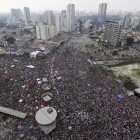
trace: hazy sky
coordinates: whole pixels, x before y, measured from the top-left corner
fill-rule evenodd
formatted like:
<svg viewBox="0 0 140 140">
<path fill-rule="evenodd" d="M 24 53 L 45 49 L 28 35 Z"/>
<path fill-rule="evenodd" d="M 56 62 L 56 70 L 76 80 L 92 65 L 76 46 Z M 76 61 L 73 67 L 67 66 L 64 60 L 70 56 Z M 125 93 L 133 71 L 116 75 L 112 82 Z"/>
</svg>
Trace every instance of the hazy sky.
<svg viewBox="0 0 140 140">
<path fill-rule="evenodd" d="M 107 11 L 113 10 L 116 11 L 120 10 L 125 11 L 127 11 L 140 10 L 140 0 L 0 0 L 0 13 L 9 12 L 11 8 L 21 8 L 19 9 L 23 10 L 23 7 L 29 7 L 30 9 L 30 11 L 40 11 L 49 10 L 60 11 L 67 8 L 65 7 L 70 3 L 71 3 L 75 4 L 76 10 L 83 10 L 97 12 L 98 10 L 99 3 L 108 3 L 108 6 Z"/>
</svg>

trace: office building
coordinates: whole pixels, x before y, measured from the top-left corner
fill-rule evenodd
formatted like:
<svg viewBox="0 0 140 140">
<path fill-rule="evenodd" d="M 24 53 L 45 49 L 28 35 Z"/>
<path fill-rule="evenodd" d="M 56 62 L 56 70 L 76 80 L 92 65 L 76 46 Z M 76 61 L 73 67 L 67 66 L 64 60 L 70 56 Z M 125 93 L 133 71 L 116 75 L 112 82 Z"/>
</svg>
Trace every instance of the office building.
<svg viewBox="0 0 140 140">
<path fill-rule="evenodd" d="M 31 22 L 31 20 L 30 9 L 28 7 L 24 7 L 23 11 L 24 15 L 24 21 L 27 22 Z"/>
<path fill-rule="evenodd" d="M 104 36 L 104 40 L 111 43 L 111 44 L 115 46 L 119 43 L 121 36 L 122 26 L 122 22 L 120 21 L 106 21 L 105 30 Z"/>
<path fill-rule="evenodd" d="M 98 17 L 98 18 L 105 19 L 106 15 L 107 5 L 106 3 L 101 3 L 103 4 L 99 4 Z"/>
<path fill-rule="evenodd" d="M 130 15 L 126 15 L 124 18 L 123 27 L 125 29 L 129 28 L 129 25 L 131 20 Z"/>
<path fill-rule="evenodd" d="M 21 9 L 11 9 L 11 18 L 23 19 L 22 18 L 22 13 Z"/>
<path fill-rule="evenodd" d="M 74 31 L 74 27 L 75 23 L 74 25 L 75 21 L 75 5 L 73 4 L 69 4 L 67 7 L 67 25 L 68 31 Z"/>
<path fill-rule="evenodd" d="M 60 33 L 61 29 L 61 15 L 57 14 L 56 17 L 55 21 L 57 30 L 57 33 Z"/>
</svg>

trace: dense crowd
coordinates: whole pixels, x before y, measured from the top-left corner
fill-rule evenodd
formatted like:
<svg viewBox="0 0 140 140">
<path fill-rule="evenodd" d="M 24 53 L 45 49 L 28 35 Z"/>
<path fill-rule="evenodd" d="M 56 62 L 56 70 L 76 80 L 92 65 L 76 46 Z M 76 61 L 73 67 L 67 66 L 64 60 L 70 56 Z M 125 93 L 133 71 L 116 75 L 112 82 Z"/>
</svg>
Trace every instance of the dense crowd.
<svg viewBox="0 0 140 140">
<path fill-rule="evenodd" d="M 62 46 L 57 52 L 50 55 L 45 59 L 40 60 L 21 58 L 15 58 L 11 56 L 5 56 L 0 58 L 0 75 L 1 73 L 0 82 L 0 89 L 1 93 L 0 98 L 2 106 L 29 113 L 25 119 L 20 119 L 12 116 L 8 117 L 11 118 L 5 122 L 0 124 L 0 130 L 9 129 L 9 130 L 1 140 L 13 140 L 20 139 L 20 134 L 25 134 L 24 139 L 46 140 L 46 138 L 49 140 L 117 140 L 138 140 L 140 137 L 140 113 L 139 106 L 140 100 L 137 96 L 128 97 L 126 91 L 121 84 L 116 81 L 114 76 L 112 73 L 105 70 L 101 67 L 95 66 L 97 71 L 93 72 L 88 71 L 91 64 L 87 61 L 92 57 L 79 51 L 79 47 L 77 43 L 68 44 L 69 47 Z M 43 80 L 44 77 L 48 79 L 48 84 L 52 86 L 53 100 L 50 106 L 55 108 L 58 113 L 57 120 L 57 125 L 56 129 L 46 136 L 39 127 L 35 120 L 35 114 L 42 104 L 41 96 L 42 94 L 41 88 L 43 83 L 38 84 L 37 79 Z M 54 66 L 53 71 L 58 71 L 58 75 L 52 76 L 50 66 L 52 65 Z M 13 98 L 22 99 L 24 102 L 17 102 L 13 101 Z M 120 99 L 116 96 L 120 93 L 124 95 L 124 99 Z M 32 69 L 25 67 L 30 64 L 36 67 Z M 34 125 L 32 129 L 29 129 L 30 125 Z M 59 81 L 57 78 L 58 76 L 62 78 Z M 92 106 L 92 110 L 88 109 Z"/>
</svg>

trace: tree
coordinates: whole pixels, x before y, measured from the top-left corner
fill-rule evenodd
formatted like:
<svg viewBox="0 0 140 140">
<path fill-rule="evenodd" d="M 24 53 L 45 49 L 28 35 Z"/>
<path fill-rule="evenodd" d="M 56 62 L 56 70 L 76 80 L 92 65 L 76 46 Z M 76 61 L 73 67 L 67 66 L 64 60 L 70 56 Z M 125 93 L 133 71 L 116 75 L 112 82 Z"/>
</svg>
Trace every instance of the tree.
<svg viewBox="0 0 140 140">
<path fill-rule="evenodd" d="M 6 31 L 2 31 L 3 34 L 7 32 Z"/>
<path fill-rule="evenodd" d="M 115 56 L 118 55 L 118 51 L 113 51 L 112 54 L 113 55 Z"/>
<path fill-rule="evenodd" d="M 127 41 L 127 45 L 131 45 L 130 46 L 134 43 L 134 38 L 130 37 L 129 37 L 125 40 Z"/>
<path fill-rule="evenodd" d="M 90 25 L 90 29 L 93 29 L 95 27 L 91 26 Z"/>
<path fill-rule="evenodd" d="M 30 30 L 26 29 L 24 29 L 24 32 L 27 34 L 32 34 Z"/>
<path fill-rule="evenodd" d="M 124 57 L 124 54 L 122 54 L 122 57 Z"/>
<path fill-rule="evenodd" d="M 15 40 L 16 39 L 12 37 L 8 37 L 6 40 L 8 43 L 13 44 Z"/>
<path fill-rule="evenodd" d="M 16 32 L 12 32 L 13 35 L 16 35 Z"/>
</svg>

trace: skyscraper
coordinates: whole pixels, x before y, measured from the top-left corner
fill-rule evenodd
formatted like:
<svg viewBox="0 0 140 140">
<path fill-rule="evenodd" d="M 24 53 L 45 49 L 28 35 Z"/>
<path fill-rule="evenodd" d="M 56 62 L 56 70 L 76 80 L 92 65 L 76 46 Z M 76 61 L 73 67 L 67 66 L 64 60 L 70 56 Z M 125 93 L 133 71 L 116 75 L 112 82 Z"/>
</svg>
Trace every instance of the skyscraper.
<svg viewBox="0 0 140 140">
<path fill-rule="evenodd" d="M 31 22 L 30 9 L 28 7 L 24 7 L 23 11 L 24 15 L 24 21 L 27 22 Z"/>
<path fill-rule="evenodd" d="M 21 9 L 13 9 L 12 7 L 11 12 L 11 17 L 13 18 L 22 19 L 22 13 Z"/>
<path fill-rule="evenodd" d="M 101 3 L 103 4 L 99 4 L 98 17 L 98 18 L 105 19 L 106 15 L 107 5 L 106 3 Z"/>
<path fill-rule="evenodd" d="M 124 18 L 123 24 L 123 28 L 126 29 L 128 28 L 131 20 L 130 15 L 126 15 Z"/>
<path fill-rule="evenodd" d="M 61 26 L 65 26 L 66 28 L 67 23 L 66 14 L 66 10 L 62 10 L 61 13 Z"/>
<path fill-rule="evenodd" d="M 61 30 L 61 16 L 58 14 L 57 13 L 55 21 L 57 30 L 57 32 L 58 34 Z"/>
<path fill-rule="evenodd" d="M 75 5 L 73 4 L 69 4 L 67 7 L 67 25 L 68 31 L 74 31 L 75 15 Z"/>
<path fill-rule="evenodd" d="M 106 21 L 105 30 L 104 36 L 104 40 L 111 43 L 111 44 L 115 46 L 119 43 L 121 35 L 122 28 L 122 24 L 121 21 Z"/>
</svg>

